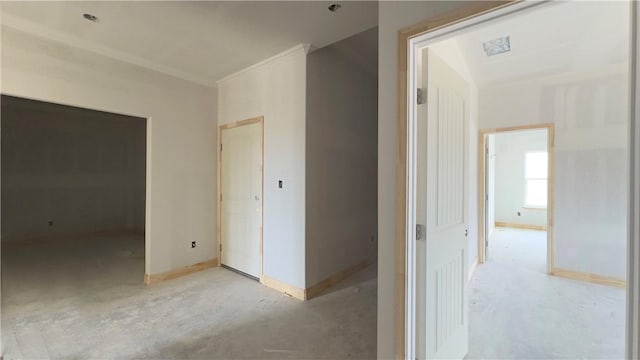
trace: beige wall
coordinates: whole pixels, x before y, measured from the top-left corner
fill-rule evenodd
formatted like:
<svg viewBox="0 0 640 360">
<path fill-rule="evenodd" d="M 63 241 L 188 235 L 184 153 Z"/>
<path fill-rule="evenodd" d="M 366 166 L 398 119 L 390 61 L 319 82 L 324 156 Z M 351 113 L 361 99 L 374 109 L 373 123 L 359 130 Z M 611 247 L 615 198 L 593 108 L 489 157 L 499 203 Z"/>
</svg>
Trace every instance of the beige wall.
<svg viewBox="0 0 640 360">
<path fill-rule="evenodd" d="M 309 287 L 345 269 L 376 256 L 377 222 L 377 68 L 377 27 L 310 53 L 307 58 L 306 160 L 306 286 Z"/>
<path fill-rule="evenodd" d="M 78 49 L 35 37 L 4 27 L 2 27 L 1 92 L 5 94 L 147 118 L 147 133 L 146 262 L 146 273 L 157 273 L 174 269 L 217 257 L 215 200 L 216 196 L 216 95 L 215 90 Z M 198 241 L 198 247 L 190 248 L 191 241 Z"/>
<path fill-rule="evenodd" d="M 117 229 L 144 230 L 146 125 L 145 119 L 131 117 L 3 96 L 1 105 L 2 145 L 2 242 Z"/>
<path fill-rule="evenodd" d="M 264 115 L 264 176 L 263 221 L 263 271 L 265 275 L 299 288 L 305 288 L 305 135 L 306 47 L 298 46 L 282 54 L 221 80 L 218 84 L 218 124 L 220 125 Z M 283 180 L 283 189 L 278 188 L 278 180 Z"/>
</svg>

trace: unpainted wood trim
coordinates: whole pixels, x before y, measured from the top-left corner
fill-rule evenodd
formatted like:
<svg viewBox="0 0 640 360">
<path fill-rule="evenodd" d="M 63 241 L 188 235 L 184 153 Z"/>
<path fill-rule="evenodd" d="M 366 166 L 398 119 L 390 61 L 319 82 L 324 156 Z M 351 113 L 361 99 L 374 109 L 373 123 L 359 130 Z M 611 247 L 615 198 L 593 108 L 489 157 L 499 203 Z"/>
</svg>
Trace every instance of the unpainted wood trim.
<svg viewBox="0 0 640 360">
<path fill-rule="evenodd" d="M 305 299 L 305 289 L 299 288 L 268 276 L 263 274 L 259 281 L 265 286 L 271 288 L 280 292 L 288 296 L 304 301 Z"/>
<path fill-rule="evenodd" d="M 552 122 L 542 124 L 531 124 L 500 128 L 481 129 L 478 133 L 478 224 L 478 263 L 483 264 L 486 260 L 486 255 L 484 246 L 486 221 L 485 206 L 486 193 L 485 188 L 485 162 L 486 156 L 485 152 L 487 135 L 518 131 L 542 129 L 547 129 L 547 135 L 548 171 L 547 212 L 547 226 L 540 228 L 534 228 L 534 230 L 547 230 L 547 273 L 550 273 L 554 266 L 555 262 L 553 228 L 554 224 L 555 192 L 555 126 Z M 501 222 L 496 222 L 495 226 L 514 227 L 522 228 L 521 225 Z"/>
<path fill-rule="evenodd" d="M 455 10 L 423 21 L 403 29 L 399 30 L 397 39 L 398 43 L 397 99 L 397 135 L 396 180 L 396 262 L 395 275 L 396 284 L 395 295 L 395 354 L 397 359 L 405 359 L 405 344 L 406 336 L 405 332 L 406 298 L 406 226 L 407 222 L 406 211 L 406 188 L 407 174 L 406 170 L 407 150 L 407 128 L 408 98 L 407 94 L 408 78 L 408 63 L 407 59 L 409 40 L 415 37 L 500 9 L 518 2 L 519 1 L 482 1 L 472 3 Z"/>
<path fill-rule="evenodd" d="M 263 116 L 258 116 L 260 117 L 251 118 L 234 122 L 223 124 L 218 126 L 221 130 L 225 129 L 229 129 L 241 126 L 259 123 L 263 123 Z"/>
<path fill-rule="evenodd" d="M 371 259 L 367 259 L 345 269 L 340 271 L 310 287 L 305 290 L 305 300 L 309 300 L 317 296 L 325 290 L 365 268 L 374 263 L 375 263 L 376 259 L 372 257 Z"/>
<path fill-rule="evenodd" d="M 183 267 L 169 271 L 155 274 L 144 274 L 144 280 L 145 284 L 149 285 L 173 279 L 197 272 L 214 267 L 220 266 L 217 257 L 206 261 Z"/>
<path fill-rule="evenodd" d="M 570 270 L 555 267 L 551 270 L 550 275 L 561 277 L 574 280 L 583 281 L 604 285 L 617 287 L 622 288 L 626 288 L 627 282 L 622 279 L 606 276 L 590 273 L 581 272 Z"/>
<path fill-rule="evenodd" d="M 537 225 L 521 224 L 504 222 L 500 222 L 496 221 L 495 224 L 496 227 L 515 228 L 520 229 L 537 230 L 546 231 L 547 227 L 545 226 Z"/>
<path fill-rule="evenodd" d="M 222 131 L 225 130 L 247 125 L 257 124 L 261 125 L 261 165 L 260 175 L 261 179 L 260 210 L 260 263 L 261 272 L 259 278 L 262 280 L 264 272 L 264 257 L 263 234 L 264 208 L 264 116 L 252 118 L 221 125 L 218 127 L 217 152 L 217 196 L 216 200 L 217 222 L 218 255 L 221 263 L 222 259 L 222 253 L 220 250 L 222 246 L 222 238 L 221 234 L 222 228 L 221 200 L 222 184 L 221 180 L 222 178 L 221 171 L 222 153 L 221 149 L 222 139 Z"/>
<path fill-rule="evenodd" d="M 547 145 L 548 163 L 548 178 L 547 201 L 547 272 L 550 273 L 555 266 L 555 242 L 554 238 L 555 218 L 555 183 L 556 185 L 555 176 L 555 126 L 551 125 L 548 129 Z"/>
</svg>

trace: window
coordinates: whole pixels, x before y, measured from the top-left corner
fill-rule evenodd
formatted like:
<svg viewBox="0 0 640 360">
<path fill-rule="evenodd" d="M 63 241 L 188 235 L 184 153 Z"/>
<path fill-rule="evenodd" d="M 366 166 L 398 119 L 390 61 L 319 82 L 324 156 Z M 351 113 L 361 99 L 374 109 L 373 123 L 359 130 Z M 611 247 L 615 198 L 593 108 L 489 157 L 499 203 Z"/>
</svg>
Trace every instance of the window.
<svg viewBox="0 0 640 360">
<path fill-rule="evenodd" d="M 525 207 L 542 208 L 547 208 L 548 160 L 548 156 L 547 152 L 529 152 L 525 154 Z"/>
</svg>

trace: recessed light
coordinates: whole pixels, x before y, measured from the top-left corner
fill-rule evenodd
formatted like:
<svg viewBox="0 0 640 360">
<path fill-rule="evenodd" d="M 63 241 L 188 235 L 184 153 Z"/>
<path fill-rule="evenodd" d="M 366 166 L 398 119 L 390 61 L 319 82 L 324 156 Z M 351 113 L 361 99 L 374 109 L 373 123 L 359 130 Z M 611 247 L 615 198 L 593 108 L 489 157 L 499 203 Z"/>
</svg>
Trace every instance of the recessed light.
<svg viewBox="0 0 640 360">
<path fill-rule="evenodd" d="M 336 12 L 343 6 L 337 3 L 335 3 L 328 6 L 328 10 L 332 12 Z"/>
<path fill-rule="evenodd" d="M 86 13 L 82 16 L 87 20 L 94 22 L 98 22 L 98 17 L 94 15 Z"/>
<path fill-rule="evenodd" d="M 483 43 L 484 49 L 487 56 L 492 56 L 504 53 L 510 51 L 510 40 L 509 36 L 503 37 L 488 41 Z"/>
</svg>

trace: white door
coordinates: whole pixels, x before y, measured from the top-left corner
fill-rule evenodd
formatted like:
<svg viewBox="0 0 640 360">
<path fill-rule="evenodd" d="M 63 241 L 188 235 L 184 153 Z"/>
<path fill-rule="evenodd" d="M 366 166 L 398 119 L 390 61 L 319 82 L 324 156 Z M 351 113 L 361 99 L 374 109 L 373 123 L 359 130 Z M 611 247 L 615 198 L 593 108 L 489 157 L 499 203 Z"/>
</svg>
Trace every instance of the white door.
<svg viewBox="0 0 640 360">
<path fill-rule="evenodd" d="M 425 237 L 417 242 L 416 351 L 419 359 L 439 359 L 444 358 L 461 359 L 466 355 L 468 346 L 468 270 L 467 211 L 468 207 L 467 180 L 467 158 L 469 103 L 469 85 L 452 69 L 431 51 L 427 49 L 423 51 L 421 75 L 422 88 L 426 88 L 426 104 L 418 107 L 418 133 L 416 222 L 425 226 Z"/>
<path fill-rule="evenodd" d="M 261 248 L 262 170 L 262 123 L 256 123 L 222 130 L 221 139 L 221 263 L 235 269 L 257 278 L 261 276 Z"/>
</svg>

